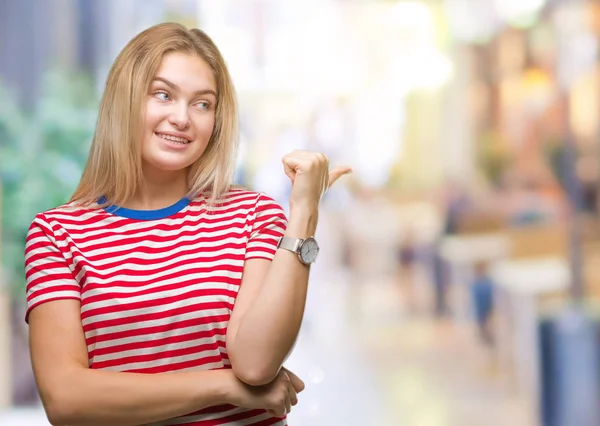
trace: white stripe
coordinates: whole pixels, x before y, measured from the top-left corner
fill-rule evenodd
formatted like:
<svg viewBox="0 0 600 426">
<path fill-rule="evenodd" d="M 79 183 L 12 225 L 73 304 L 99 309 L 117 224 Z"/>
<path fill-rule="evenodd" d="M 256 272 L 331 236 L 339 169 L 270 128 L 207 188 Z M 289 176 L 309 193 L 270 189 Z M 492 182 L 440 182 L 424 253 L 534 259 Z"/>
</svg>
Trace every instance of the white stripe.
<svg viewBox="0 0 600 426">
<path fill-rule="evenodd" d="M 224 342 L 226 336 L 216 335 L 210 337 L 202 338 L 156 346 L 120 351 L 102 355 L 94 355 L 94 362 L 100 362 L 111 361 L 117 359 L 134 356 L 157 355 L 170 351 L 179 350 L 204 345 L 215 344 L 219 341 Z M 215 347 L 201 352 L 195 352 L 199 355 L 208 353 L 222 355 Z"/>
<path fill-rule="evenodd" d="M 125 274 L 121 274 L 105 279 L 101 277 L 88 277 L 84 287 L 84 291 L 88 286 L 97 285 L 112 291 L 117 288 L 123 291 L 137 291 L 142 288 L 149 289 L 159 286 L 181 283 L 185 281 L 194 281 L 205 280 L 210 281 L 217 278 L 227 278 L 233 281 L 232 285 L 242 277 L 242 273 L 238 272 L 223 270 L 217 270 L 218 266 L 212 266 L 215 270 L 212 274 L 208 272 L 198 272 L 190 273 L 186 276 L 175 276 L 169 279 L 160 278 L 166 273 L 162 273 L 155 277 L 160 280 L 143 287 L 143 283 L 148 282 L 150 278 L 142 275 L 136 276 L 130 276 Z M 112 286 L 112 281 L 121 281 L 128 282 L 129 286 Z M 78 281 L 81 281 L 85 271 L 76 276 Z M 243 267 L 243 260 L 235 260 L 236 263 L 239 263 L 239 267 Z M 133 288 L 130 285 L 137 283 Z"/>
<path fill-rule="evenodd" d="M 216 219 L 208 223 L 202 222 L 177 226 L 168 224 L 170 230 L 156 229 L 156 225 L 152 222 L 142 222 L 126 223 L 119 227 L 109 229 L 104 226 L 100 226 L 96 229 L 89 230 L 84 233 L 78 233 L 74 235 L 74 239 L 81 238 L 89 239 L 95 237 L 99 237 L 84 243 L 79 241 L 78 246 L 84 249 L 92 245 L 108 242 L 114 242 L 114 239 L 120 239 L 124 240 L 148 235 L 148 233 L 165 238 L 172 238 L 183 232 L 194 232 L 200 230 L 210 236 L 216 236 L 225 234 L 232 231 L 230 229 L 238 229 L 242 232 L 246 227 L 246 219 L 237 217 L 233 218 L 224 217 Z M 89 226 L 91 225 L 78 224 L 66 226 L 66 229 L 60 228 L 56 235 L 61 235 L 74 228 L 78 230 L 83 226 Z M 118 235 L 105 235 L 110 232 Z M 125 232 L 132 232 L 136 232 L 125 235 Z M 189 222 L 189 219 L 180 222 Z"/>
<path fill-rule="evenodd" d="M 98 260 L 84 267 L 90 271 L 106 275 L 120 270 L 124 268 L 132 269 L 138 271 L 143 271 L 149 268 L 156 269 L 170 266 L 176 263 L 192 260 L 195 260 L 199 266 L 210 268 L 224 264 L 228 266 L 230 259 L 215 259 L 218 257 L 223 257 L 232 256 L 243 257 L 245 252 L 245 247 L 237 248 L 224 248 L 216 250 L 206 251 L 202 245 L 191 246 L 187 248 L 191 253 L 183 255 L 176 255 L 183 249 L 175 243 L 173 249 L 167 252 L 155 253 L 137 253 L 118 256 L 108 257 L 102 260 Z M 73 259 L 74 265 L 81 261 L 86 261 L 91 254 L 87 253 L 84 256 L 76 255 Z M 133 263 L 133 259 L 147 261 L 155 261 L 150 265 Z M 103 265 L 114 264 L 115 266 L 103 268 Z M 111 250 L 105 249 L 103 254 L 109 254 Z M 174 254 L 172 259 L 166 260 L 162 260 Z M 153 249 L 160 248 L 155 246 Z"/>
<path fill-rule="evenodd" d="M 163 338 L 176 337 L 199 332 L 204 331 L 212 331 L 215 327 L 215 323 L 208 324 L 202 324 L 185 327 L 176 328 L 168 331 L 147 334 L 143 334 L 100 342 L 93 345 L 88 345 L 88 351 L 92 351 L 99 347 L 104 349 L 143 341 L 156 340 Z M 88 334 L 97 334 L 95 333 L 88 332 Z M 220 324 L 227 325 L 224 322 Z"/>
<path fill-rule="evenodd" d="M 156 243 L 144 247 L 155 250 L 168 248 L 168 251 L 141 253 L 135 254 L 135 249 L 139 247 L 139 243 L 135 244 L 124 244 L 116 246 L 115 245 L 105 248 L 93 250 L 89 250 L 85 255 L 86 257 L 99 256 L 104 256 L 108 254 L 114 253 L 116 248 L 121 252 L 127 250 L 133 250 L 134 253 L 123 254 L 118 256 L 115 255 L 111 257 L 95 261 L 100 266 L 104 265 L 108 263 L 121 262 L 127 263 L 133 256 L 138 257 L 143 256 L 143 260 L 160 260 L 171 255 L 175 255 L 183 250 L 198 250 L 198 259 L 205 261 L 212 259 L 217 256 L 230 255 L 243 255 L 245 249 L 244 240 L 238 240 L 224 241 L 215 245 L 197 244 L 192 244 L 184 248 L 180 245 L 185 241 L 188 241 L 194 238 L 186 239 L 182 238 L 176 242 L 171 242 L 167 247 Z M 243 244 L 240 248 L 220 247 L 227 243 L 232 243 Z M 75 260 L 79 260 L 79 256 L 75 256 Z M 209 251 L 205 250 L 208 248 L 212 249 Z"/>
<path fill-rule="evenodd" d="M 85 288 L 91 284 L 96 284 L 97 279 L 89 279 L 84 290 L 86 299 L 95 296 L 102 296 L 110 292 L 111 296 L 107 296 L 107 300 L 100 301 L 86 304 L 91 310 L 101 306 L 105 306 L 108 301 L 116 299 L 111 294 L 118 293 L 125 293 L 117 298 L 120 300 L 127 298 L 127 302 L 146 300 L 150 297 L 154 298 L 161 297 L 166 297 L 174 295 L 181 294 L 182 288 L 179 287 L 171 290 L 161 290 L 164 286 L 169 285 L 171 280 L 163 281 L 159 284 L 152 284 L 130 287 L 101 283 L 103 287 L 89 290 Z M 210 281 L 210 290 L 237 291 L 237 285 Z M 196 284 L 188 284 L 184 287 L 190 291 L 207 289 L 207 283 L 204 282 Z M 234 278 L 241 278 L 241 274 L 231 273 L 231 275 L 227 274 L 213 274 L 209 277 L 221 276 Z M 153 289 L 152 293 L 134 296 L 128 295 L 135 292 L 148 291 Z M 178 278 L 173 284 L 182 282 L 182 278 Z M 194 279 L 198 278 L 201 274 L 195 274 Z M 185 279 L 189 280 L 190 276 Z"/>
<path fill-rule="evenodd" d="M 245 241 L 244 230 L 233 225 L 226 225 L 227 229 L 220 235 L 215 235 L 198 230 L 187 235 L 184 235 L 178 232 L 174 235 L 165 237 L 165 236 L 150 230 L 135 235 L 119 236 L 104 236 L 88 241 L 85 243 L 78 243 L 78 246 L 81 250 L 93 255 L 107 250 L 107 248 L 96 249 L 97 245 L 108 245 L 113 247 L 117 244 L 120 250 L 125 250 L 138 248 L 142 244 L 145 246 L 156 246 L 161 248 L 171 246 L 174 242 L 183 243 L 192 243 L 186 245 L 190 246 L 199 241 L 209 246 L 215 245 L 217 246 L 229 242 Z M 210 238 L 217 237 L 217 241 L 202 241 L 201 238 Z M 150 241 L 149 236 L 160 237 L 161 241 Z M 224 240 L 223 235 L 234 233 L 231 231 L 238 231 L 233 235 Z M 143 241 L 132 241 L 135 239 L 140 239 Z"/>
<path fill-rule="evenodd" d="M 194 305 L 210 303 L 221 303 L 226 302 L 231 304 L 234 302 L 232 298 L 219 298 L 219 296 L 197 296 L 199 297 L 188 298 L 177 300 L 167 304 L 160 304 L 150 308 L 124 309 L 127 307 L 122 304 L 115 303 L 111 307 L 108 303 L 106 307 L 111 310 L 107 313 L 92 315 L 82 320 L 83 325 L 86 326 L 95 322 L 100 322 L 115 319 L 116 316 L 121 319 L 129 319 L 141 315 L 155 313 L 159 311 L 172 311 L 178 308 L 184 308 Z M 198 314 L 206 312 L 208 316 L 217 315 L 217 313 L 223 312 L 221 315 L 229 313 L 229 308 L 225 307 L 218 309 L 203 309 L 200 311 L 196 311 L 194 318 L 198 318 Z M 81 311 L 86 312 L 90 310 L 84 303 Z M 151 321 L 141 321 L 140 323 L 147 324 Z M 172 320 L 180 315 L 171 317 Z"/>
<path fill-rule="evenodd" d="M 78 291 L 73 291 L 66 290 L 62 291 L 54 291 L 51 293 L 47 293 L 30 299 L 27 306 L 32 306 L 37 304 L 41 302 L 46 302 L 46 301 L 62 299 L 69 298 L 74 298 L 79 299 L 80 295 Z M 32 292 L 27 293 L 32 295 Z"/>
<path fill-rule="evenodd" d="M 184 315 L 180 315 L 162 318 L 157 320 L 145 321 L 141 321 L 127 324 L 105 327 L 100 327 L 85 333 L 87 338 L 99 335 L 104 335 L 126 331 L 132 331 L 145 328 L 164 326 L 172 323 L 205 316 L 220 315 L 225 315 L 229 314 L 229 310 L 216 310 L 212 312 L 204 312 L 206 311 L 188 313 Z M 229 323 L 224 321 L 222 322 L 213 322 L 211 323 L 198 325 L 199 330 L 225 329 Z"/>
<path fill-rule="evenodd" d="M 248 248 L 252 248 L 250 249 L 255 250 L 259 249 L 263 251 L 273 251 L 277 248 L 272 244 L 271 244 L 261 241 L 252 241 L 248 243 Z M 277 238 L 273 238 L 274 242 Z"/>
<path fill-rule="evenodd" d="M 52 275 L 56 275 L 60 274 L 69 273 L 70 275 L 70 270 L 66 268 L 49 268 L 45 267 L 43 263 L 39 264 L 36 264 L 35 268 L 44 268 L 40 270 L 31 274 L 27 280 L 29 284 L 32 284 L 36 287 L 42 284 L 35 284 L 37 280 L 44 278 L 52 277 Z M 48 287 L 56 285 L 57 282 L 68 284 L 78 287 L 78 283 L 73 279 L 70 278 L 68 279 L 61 277 L 60 280 L 56 279 L 43 284 L 43 287 Z M 27 268 L 26 270 L 28 273 L 31 268 Z"/>
<path fill-rule="evenodd" d="M 251 417 L 247 419 L 230 422 L 225 423 L 221 426 L 234 426 L 251 425 L 260 421 L 266 420 L 272 418 L 272 415 L 268 413 L 264 413 L 259 415 Z M 279 422 L 272 425 L 274 426 L 281 425 L 285 425 L 285 423 Z"/>
<path fill-rule="evenodd" d="M 100 307 L 109 309 L 115 308 L 113 312 L 101 314 L 92 315 L 82 321 L 85 326 L 92 322 L 109 320 L 114 318 L 117 313 L 119 318 L 123 319 L 146 314 L 186 307 L 197 304 L 222 303 L 232 304 L 236 301 L 234 297 L 217 295 L 203 295 L 192 297 L 185 297 L 186 292 L 180 293 L 182 297 L 169 303 L 160 303 L 154 306 L 149 307 L 133 308 L 131 302 L 127 299 L 123 301 L 113 299 L 94 303 L 94 307 L 90 307 L 86 302 L 82 308 L 82 314 L 93 310 Z M 162 297 L 154 297 L 151 293 L 141 300 L 152 301 L 159 301 L 163 299 Z M 206 308 L 201 311 L 211 311 Z"/>
<path fill-rule="evenodd" d="M 160 367 L 178 363 L 201 359 L 204 352 L 200 353 L 196 353 L 183 356 L 173 357 L 147 362 L 136 362 L 103 368 L 99 368 L 102 370 L 109 371 L 121 371 L 145 369 Z M 202 368 L 206 370 L 218 369 L 223 367 L 223 363 L 218 361 L 219 362 L 210 363 L 202 365 Z M 220 355 L 219 351 L 216 351 L 215 355 Z"/>
<path fill-rule="evenodd" d="M 224 418 L 233 415 L 239 414 L 248 411 L 247 409 L 239 407 L 232 408 L 233 409 L 217 413 L 207 414 L 204 415 L 188 416 L 168 420 L 151 425 L 154 426 L 163 426 L 183 424 L 202 421 L 212 420 L 216 420 Z"/>
<path fill-rule="evenodd" d="M 203 366 L 202 365 L 200 369 L 198 366 L 191 366 L 193 367 L 179 368 L 177 370 L 178 372 L 197 371 L 202 371 L 207 369 Z M 218 368 L 229 367 L 231 367 L 231 362 L 227 359 L 222 359 L 221 363 Z M 221 351 L 221 354 L 226 353 L 226 352 Z M 213 364 L 209 364 L 207 365 L 211 365 Z"/>
<path fill-rule="evenodd" d="M 29 259 L 33 254 L 43 254 L 47 256 L 50 252 L 55 257 L 59 259 L 62 258 L 61 254 L 58 249 L 54 246 L 52 244 L 47 236 L 44 235 L 39 237 L 29 237 L 26 246 L 26 253 L 25 260 Z M 41 242 L 44 245 L 40 248 L 32 249 L 30 247 Z"/>
</svg>

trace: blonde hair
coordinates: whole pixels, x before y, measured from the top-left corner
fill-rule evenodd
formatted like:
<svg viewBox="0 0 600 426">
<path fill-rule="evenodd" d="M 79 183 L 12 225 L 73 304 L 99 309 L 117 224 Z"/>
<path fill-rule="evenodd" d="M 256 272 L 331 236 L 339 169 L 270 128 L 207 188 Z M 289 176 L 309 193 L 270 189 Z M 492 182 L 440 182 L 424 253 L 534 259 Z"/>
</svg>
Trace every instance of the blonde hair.
<svg viewBox="0 0 600 426">
<path fill-rule="evenodd" d="M 142 134 L 144 99 L 164 56 L 169 53 L 178 52 L 198 55 L 212 68 L 217 85 L 217 99 L 213 132 L 206 150 L 198 160 L 190 166 L 188 178 L 189 188 L 188 197 L 192 199 L 201 193 L 209 193 L 208 205 L 214 205 L 232 186 L 238 139 L 238 123 L 235 91 L 225 61 L 213 41 L 200 29 L 189 29 L 177 23 L 164 23 L 146 29 L 131 40 L 120 53 L 111 68 L 99 109 L 97 124 L 88 160 L 77 188 L 70 200 L 85 205 L 95 204 L 102 196 L 112 205 L 121 205 L 134 196 L 142 180 L 141 138 Z"/>
</svg>

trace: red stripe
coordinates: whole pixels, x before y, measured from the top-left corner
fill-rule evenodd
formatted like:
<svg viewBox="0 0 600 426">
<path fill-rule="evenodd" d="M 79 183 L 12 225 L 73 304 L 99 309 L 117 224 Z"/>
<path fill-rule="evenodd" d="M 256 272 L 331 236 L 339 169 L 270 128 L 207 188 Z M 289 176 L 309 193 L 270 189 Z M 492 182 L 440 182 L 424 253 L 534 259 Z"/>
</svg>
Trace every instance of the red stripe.
<svg viewBox="0 0 600 426">
<path fill-rule="evenodd" d="M 221 362 L 222 360 L 221 356 L 214 356 L 208 357 L 200 358 L 188 361 L 178 362 L 171 362 L 167 364 L 163 365 L 155 366 L 145 368 L 122 370 L 126 372 L 138 373 L 153 374 L 157 374 L 188 369 L 198 368 L 208 364 Z"/>
<path fill-rule="evenodd" d="M 99 231 L 114 230 L 125 226 L 138 225 L 149 225 L 146 227 L 137 229 L 148 231 L 156 229 L 161 230 L 174 230 L 179 229 L 184 226 L 192 226 L 202 224 L 211 224 L 221 222 L 225 220 L 230 221 L 236 219 L 246 219 L 247 214 L 242 212 L 252 210 L 252 203 L 251 201 L 246 204 L 242 203 L 231 208 L 227 209 L 223 209 L 213 214 L 207 215 L 203 214 L 193 220 L 187 220 L 177 224 L 156 223 L 155 221 L 137 221 L 137 220 L 113 216 L 103 211 L 98 212 L 97 216 L 79 220 L 72 220 L 68 218 L 72 215 L 61 215 L 54 218 L 65 228 L 73 227 L 75 229 L 68 229 L 69 233 L 73 233 L 73 235 L 81 235 L 89 232 L 94 233 Z M 110 223 L 105 221 L 106 217 L 114 218 Z M 100 224 L 96 227 L 93 227 L 94 224 Z"/>
<path fill-rule="evenodd" d="M 106 253 L 93 255 L 89 254 L 84 257 L 90 262 L 99 261 L 103 261 L 117 256 L 122 257 L 144 254 L 155 254 L 165 253 L 183 247 L 188 247 L 188 244 L 183 244 L 167 247 L 146 247 L 140 246 L 117 251 L 109 244 L 106 244 Z M 241 243 L 235 244 L 230 243 L 217 246 L 210 246 L 202 247 L 202 253 L 219 251 L 225 249 L 244 250 L 245 244 Z M 224 256 L 240 257 L 235 254 L 224 254 L 209 256 L 202 256 L 198 253 L 197 259 L 204 261 L 222 260 Z M 129 261 L 139 264 L 145 264 L 143 259 L 135 257 Z M 166 258 L 171 259 L 178 256 L 177 254 L 173 253 Z M 185 253 L 191 253 L 198 252 L 199 247 L 195 247 L 195 250 L 189 251 Z M 156 260 L 147 260 L 146 265 Z M 129 242 L 122 243 L 129 245 Z"/>
<path fill-rule="evenodd" d="M 144 340 L 137 342 L 125 343 L 115 346 L 102 347 L 89 352 L 89 358 L 93 358 L 97 356 L 101 356 L 133 350 L 144 349 L 178 343 L 213 337 L 219 335 L 224 337 L 226 333 L 226 329 L 214 329 L 212 330 L 205 330 L 173 336 L 168 336 L 151 340 Z M 225 347 L 225 342 L 216 339 L 218 346 Z"/>
<path fill-rule="evenodd" d="M 287 416 L 283 418 L 277 418 L 273 417 L 269 419 L 263 420 L 256 423 L 252 423 L 252 426 L 268 426 L 276 424 L 283 421 L 287 419 Z"/>
<path fill-rule="evenodd" d="M 193 312 L 197 312 L 204 309 L 208 310 L 213 309 L 222 309 L 224 306 L 222 302 L 210 302 L 206 303 L 200 303 L 187 306 L 174 308 L 166 311 L 148 314 L 136 315 L 134 321 L 129 317 L 124 318 L 120 317 L 114 318 L 110 320 L 102 320 L 83 326 L 84 332 L 87 332 L 96 328 L 101 328 L 119 326 L 135 323 L 140 323 L 147 321 L 157 320 Z M 95 310 L 94 315 L 98 315 L 98 310 L 102 314 L 107 314 L 114 313 L 119 311 L 113 307 Z M 82 314 L 82 320 L 90 316 L 89 311 Z"/>
<path fill-rule="evenodd" d="M 87 246 L 93 244 L 96 240 L 113 238 L 120 242 L 128 242 L 169 241 L 174 239 L 178 239 L 183 236 L 195 236 L 202 224 L 198 220 L 198 223 L 190 223 L 179 226 L 157 226 L 149 228 L 139 228 L 124 230 L 119 226 L 115 232 L 108 232 L 104 228 L 98 229 L 99 233 L 94 235 L 84 236 L 77 237 L 77 233 L 73 232 L 69 229 L 69 238 L 78 246 Z M 243 224 L 231 223 L 227 223 L 222 225 L 204 229 L 202 234 L 214 234 L 218 232 L 229 231 L 229 233 L 215 237 L 214 240 L 218 241 L 226 236 L 243 238 L 248 234 Z M 57 241 L 68 241 L 65 235 L 57 236 Z M 81 235 L 86 235 L 91 234 L 91 230 L 87 229 Z M 238 226 L 237 232 L 233 232 L 231 229 L 233 225 Z M 147 235 L 151 232 L 161 232 L 161 235 Z M 86 224 L 72 224 L 79 229 Z M 194 229 L 182 230 L 183 226 Z M 149 236 L 155 239 L 149 241 Z M 104 247 L 101 244 L 95 244 L 100 247 Z"/>
<path fill-rule="evenodd" d="M 138 271 L 131 269 L 122 269 L 120 270 L 134 274 L 140 273 L 144 275 L 149 275 L 164 270 L 173 268 L 193 262 L 200 263 L 217 262 L 223 260 L 228 260 L 219 265 L 219 270 L 226 270 L 234 272 L 238 272 L 240 268 L 231 263 L 241 258 L 242 254 L 233 254 L 229 253 L 213 256 L 201 256 L 198 252 L 198 248 L 189 251 L 179 250 L 168 256 L 161 258 L 159 262 L 155 259 L 147 259 L 131 256 L 127 257 L 126 264 L 129 265 L 148 266 L 157 265 L 159 268 L 154 268 L 144 274 L 143 271 Z M 74 274 L 76 277 L 84 267 L 88 268 L 92 266 L 94 261 L 91 257 L 77 259 L 77 264 L 74 268 Z M 115 261 L 100 265 L 94 265 L 93 268 L 97 270 L 106 270 L 125 266 L 123 261 Z M 119 271 L 113 272 L 109 272 L 103 275 L 92 271 L 88 269 L 88 275 L 97 277 L 103 279 L 112 277 L 119 274 Z M 184 256 L 190 256 L 190 258 L 166 265 L 170 261 L 179 259 Z M 109 259 L 116 255 L 115 253 L 107 253 L 101 257 Z M 131 253 L 139 253 L 139 250 L 131 250 Z M 157 252 L 149 252 L 154 254 Z"/>
<path fill-rule="evenodd" d="M 192 285 L 205 282 L 216 283 L 216 281 L 209 277 L 202 280 L 198 278 L 166 285 L 153 286 L 142 290 L 128 292 L 122 291 L 110 291 L 110 289 L 117 286 L 121 287 L 121 281 L 113 281 L 110 286 L 103 284 L 88 284 L 85 288 L 86 292 L 95 290 L 99 290 L 99 294 L 91 295 L 86 295 L 86 304 L 95 303 L 102 301 L 111 300 L 117 298 L 122 298 L 124 299 L 159 293 L 163 293 L 177 289 L 181 290 L 185 289 L 186 285 Z M 235 298 L 238 291 L 216 288 L 212 289 L 208 288 L 203 295 L 225 295 Z M 149 280 L 133 286 L 129 283 L 124 283 L 123 288 L 133 288 L 143 285 L 147 287 L 152 284 Z M 157 281 L 168 280 L 170 276 L 166 275 Z M 210 272 L 203 269 L 201 271 L 194 269 L 195 273 L 204 272 Z M 239 279 L 232 279 L 240 282 Z"/>
<path fill-rule="evenodd" d="M 229 320 L 230 315 L 222 315 L 218 316 L 209 316 L 196 318 L 174 322 L 168 324 L 148 327 L 143 327 L 131 330 L 126 330 L 98 335 L 88 338 L 88 345 L 96 343 L 102 343 L 125 338 L 143 336 L 148 334 L 161 333 L 161 332 L 165 333 L 175 329 L 179 329 L 194 326 L 200 326 L 212 323 L 219 323 Z M 213 332 L 220 333 L 221 328 L 213 328 Z M 94 324 L 99 328 L 103 327 L 102 322 Z"/>
<path fill-rule="evenodd" d="M 218 419 L 216 424 L 224 424 L 230 422 L 240 421 L 259 416 L 263 415 L 267 412 L 264 410 L 251 410 L 231 415 Z M 255 424 L 254 422 L 250 424 Z"/>
<path fill-rule="evenodd" d="M 115 359 L 103 361 L 98 361 L 94 358 L 94 365 L 99 369 L 104 369 L 127 364 L 147 362 L 154 362 L 162 360 L 168 360 L 176 357 L 195 354 L 199 355 L 203 352 L 214 351 L 217 349 L 213 343 L 207 343 L 189 347 L 173 349 L 149 354 L 116 357 Z M 222 361 L 220 354 L 207 357 L 202 357 L 203 364 L 207 364 L 213 362 L 218 362 Z"/>
</svg>

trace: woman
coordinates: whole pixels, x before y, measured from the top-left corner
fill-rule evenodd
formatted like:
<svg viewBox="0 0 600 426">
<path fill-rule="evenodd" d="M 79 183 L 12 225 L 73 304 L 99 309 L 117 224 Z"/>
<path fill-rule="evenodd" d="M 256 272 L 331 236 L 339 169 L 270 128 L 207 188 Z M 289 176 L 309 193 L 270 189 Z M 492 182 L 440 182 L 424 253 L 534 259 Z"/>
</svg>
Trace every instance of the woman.
<svg viewBox="0 0 600 426">
<path fill-rule="evenodd" d="M 175 425 L 259 425 L 286 424 L 285 418 L 304 386 L 301 380 L 281 366 L 293 347 L 302 320 L 310 265 L 319 249 L 314 239 L 320 198 L 330 185 L 350 168 L 336 168 L 329 172 L 327 159 L 321 154 L 297 151 L 283 157 L 284 172 L 292 181 L 289 222 L 280 207 L 266 195 L 232 187 L 231 179 L 236 147 L 237 116 L 234 90 L 225 64 L 216 46 L 203 32 L 176 24 L 160 24 L 139 34 L 121 51 L 108 76 L 89 159 L 79 185 L 69 203 L 37 215 L 28 232 L 25 261 L 32 364 L 41 398 L 52 425 L 133 425 L 153 423 Z"/>
</svg>

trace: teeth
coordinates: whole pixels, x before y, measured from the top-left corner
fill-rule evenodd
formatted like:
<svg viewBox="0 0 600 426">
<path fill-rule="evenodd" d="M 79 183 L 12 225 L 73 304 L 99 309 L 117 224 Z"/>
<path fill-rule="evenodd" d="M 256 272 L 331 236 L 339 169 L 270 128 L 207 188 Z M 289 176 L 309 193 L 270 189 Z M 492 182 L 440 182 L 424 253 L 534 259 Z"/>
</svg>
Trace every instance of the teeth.
<svg viewBox="0 0 600 426">
<path fill-rule="evenodd" d="M 189 142 L 187 139 L 173 136 L 157 133 L 158 136 L 166 140 L 167 140 L 184 144 L 190 143 Z"/>
</svg>

